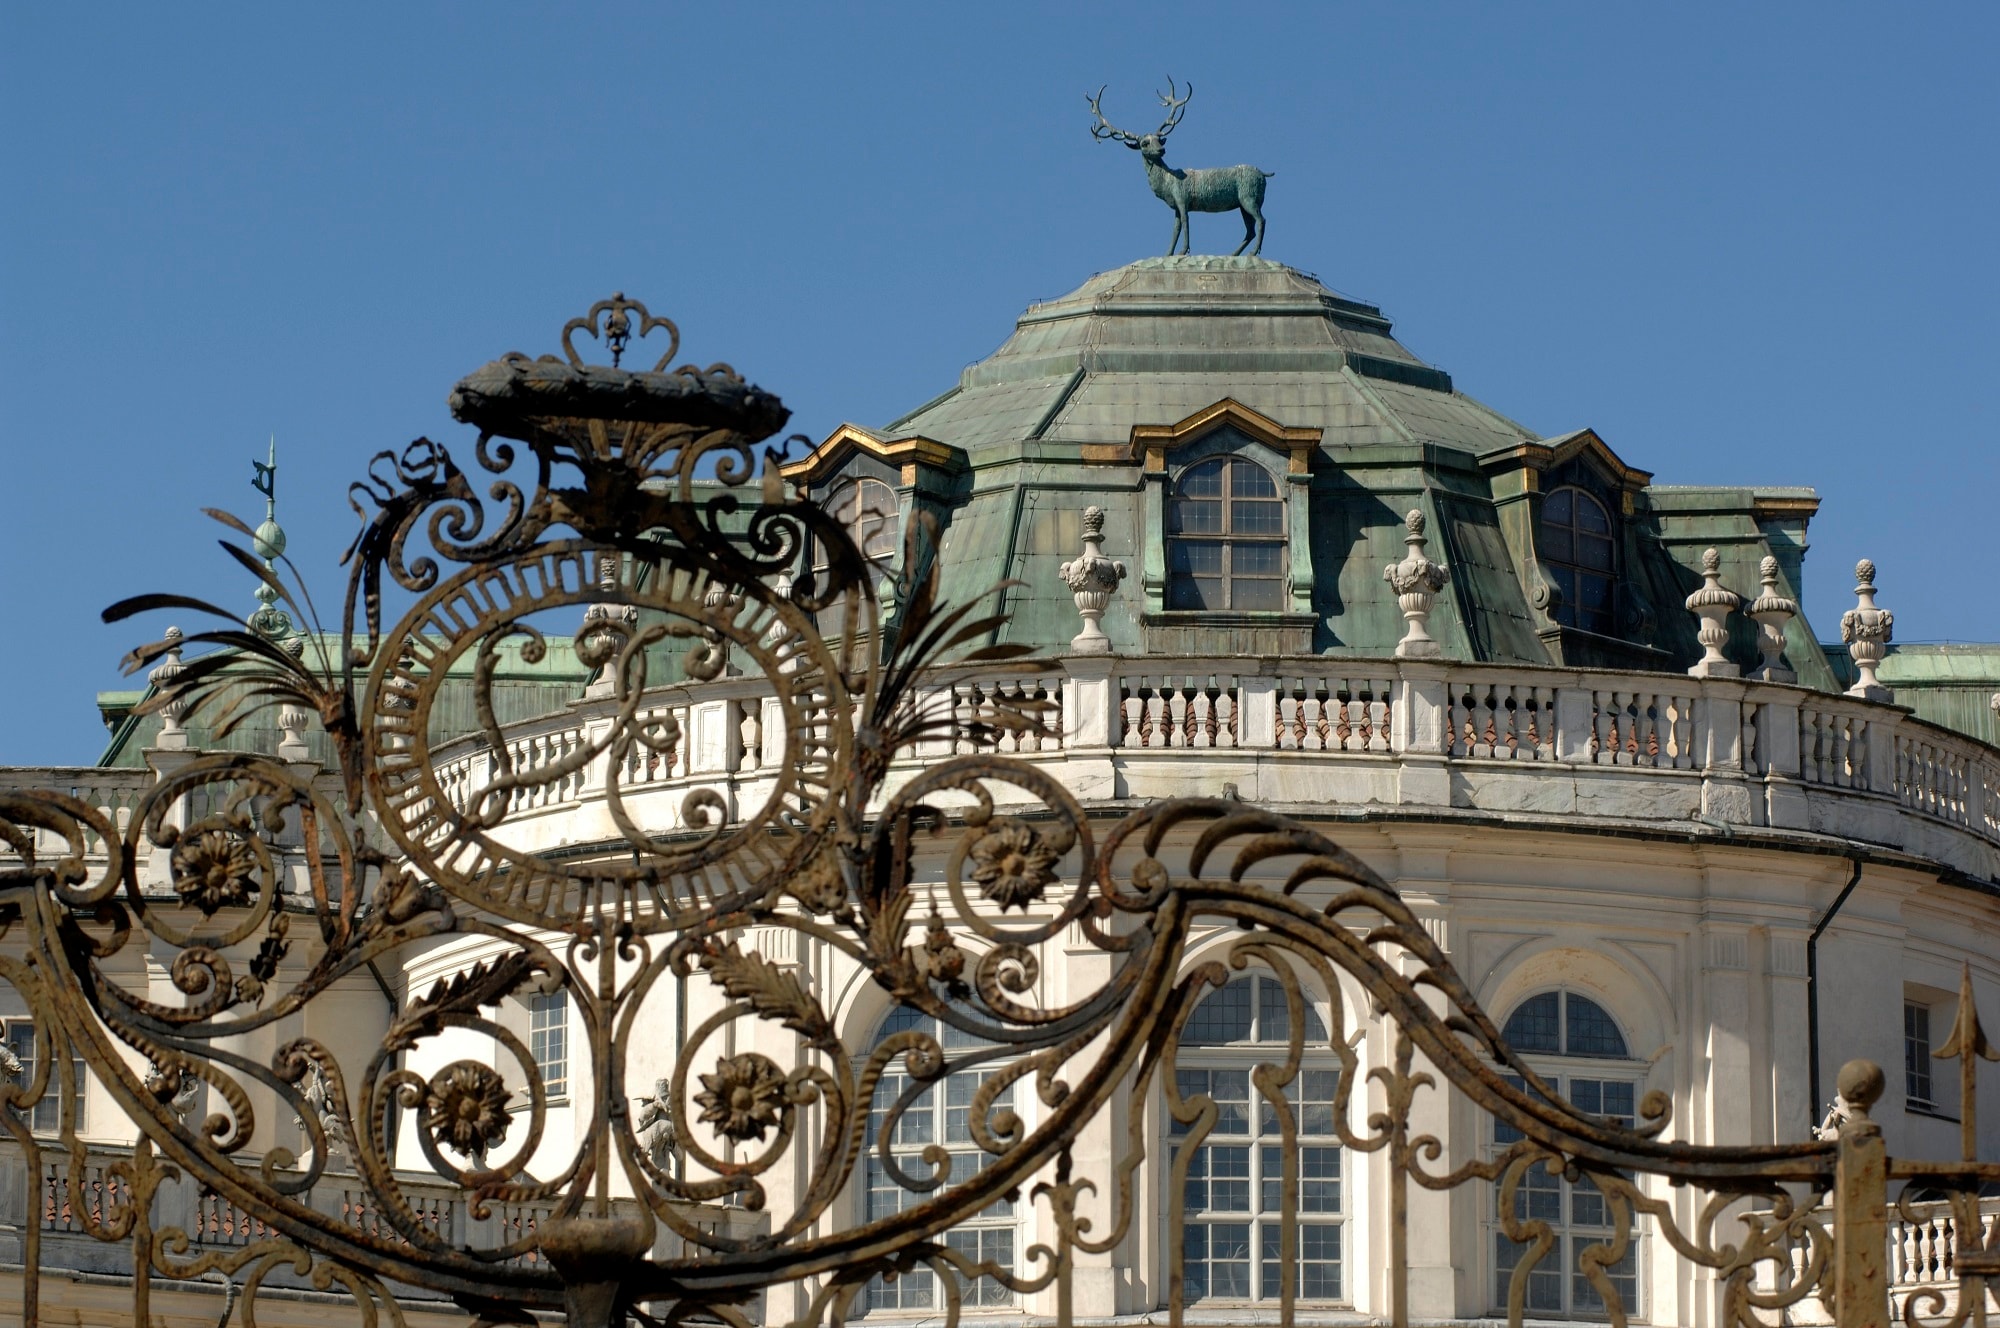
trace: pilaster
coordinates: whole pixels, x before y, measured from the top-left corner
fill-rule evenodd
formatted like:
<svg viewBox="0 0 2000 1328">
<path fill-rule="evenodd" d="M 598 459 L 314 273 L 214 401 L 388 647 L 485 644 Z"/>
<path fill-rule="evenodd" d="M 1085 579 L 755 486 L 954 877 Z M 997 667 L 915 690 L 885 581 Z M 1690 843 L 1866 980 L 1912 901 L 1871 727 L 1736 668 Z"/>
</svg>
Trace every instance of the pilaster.
<svg viewBox="0 0 2000 1328">
<path fill-rule="evenodd" d="M 1437 666 L 1403 661 L 1392 691 L 1391 750 L 1403 756 L 1399 769 L 1398 802 L 1402 805 L 1450 806 L 1450 778 L 1445 759 L 1449 704 L 1444 670 Z"/>
</svg>

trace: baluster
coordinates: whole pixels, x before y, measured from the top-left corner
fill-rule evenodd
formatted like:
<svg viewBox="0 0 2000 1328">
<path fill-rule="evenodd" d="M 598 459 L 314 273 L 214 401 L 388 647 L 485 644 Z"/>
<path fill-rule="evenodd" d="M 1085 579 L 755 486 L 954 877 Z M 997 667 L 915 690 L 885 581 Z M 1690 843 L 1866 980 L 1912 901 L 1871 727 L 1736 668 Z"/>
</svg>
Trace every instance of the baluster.
<svg viewBox="0 0 2000 1328">
<path fill-rule="evenodd" d="M 1556 710 L 1555 689 L 1551 687 L 1535 688 L 1537 710 L 1536 717 L 1537 758 L 1544 760 L 1553 760 L 1555 756 L 1555 740 L 1556 736 L 1555 719 Z"/>
<path fill-rule="evenodd" d="M 1162 679 L 1156 684 L 1149 680 L 1149 745 L 1165 748 L 1173 746 L 1172 683 L 1167 679 Z"/>
<path fill-rule="evenodd" d="M 1298 742 L 1302 750 L 1323 750 L 1323 741 L 1321 735 L 1324 710 L 1324 701 L 1317 693 L 1315 680 L 1307 679 L 1302 681 L 1298 712 Z"/>
<path fill-rule="evenodd" d="M 1188 689 L 1188 747 L 1209 748 L 1216 745 L 1216 703 L 1199 677 Z"/>
<path fill-rule="evenodd" d="M 1832 780 L 1838 787 L 1847 788 L 1851 783 L 1851 753 L 1850 722 L 1846 717 L 1834 716 L 1832 722 L 1830 761 Z"/>
<path fill-rule="evenodd" d="M 1224 683 L 1217 698 L 1217 746 L 1231 748 L 1239 747 L 1239 700 L 1240 696 L 1238 680 L 1232 677 Z"/>
<path fill-rule="evenodd" d="M 1497 724 L 1495 738 L 1495 755 L 1507 760 L 1529 759 L 1533 756 L 1524 689 L 1511 684 L 1503 684 L 1495 688 L 1495 710 Z"/>
<path fill-rule="evenodd" d="M 1140 701 L 1127 680 L 1121 679 L 1119 685 L 1119 723 L 1114 745 L 1144 745 L 1141 743 L 1133 743 L 1141 717 Z"/>
<path fill-rule="evenodd" d="M 1391 684 L 1388 679 L 1377 678 L 1368 681 L 1369 699 L 1367 703 L 1368 727 L 1366 750 L 1379 753 L 1390 752 L 1390 730 Z"/>
<path fill-rule="evenodd" d="M 1609 707 L 1610 694 L 1600 691 L 1592 691 L 1593 718 L 1592 757 L 1595 763 L 1610 764 L 1615 762 L 1615 747 Z"/>
<path fill-rule="evenodd" d="M 1299 702 L 1292 688 L 1281 681 L 1278 708 L 1277 745 L 1280 749 L 1293 750 L 1299 746 L 1298 735 L 1302 730 L 1298 723 L 1298 710 Z"/>
<path fill-rule="evenodd" d="M 1183 679 L 1182 682 L 1168 682 L 1166 689 L 1166 742 L 1161 746 L 1188 746 L 1188 684 Z"/>
</svg>

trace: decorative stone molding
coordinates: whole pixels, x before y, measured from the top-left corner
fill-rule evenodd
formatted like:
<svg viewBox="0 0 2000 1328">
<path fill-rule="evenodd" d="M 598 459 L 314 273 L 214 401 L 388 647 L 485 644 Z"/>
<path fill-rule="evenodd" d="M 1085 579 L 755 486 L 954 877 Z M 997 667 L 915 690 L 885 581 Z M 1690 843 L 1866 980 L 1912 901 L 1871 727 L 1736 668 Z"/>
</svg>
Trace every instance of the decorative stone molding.
<svg viewBox="0 0 2000 1328">
<path fill-rule="evenodd" d="M 1109 654 L 1113 646 L 1099 624 L 1112 596 L 1128 573 L 1125 563 L 1104 556 L 1102 546 L 1105 513 L 1101 507 L 1091 504 L 1082 513 L 1082 553 L 1077 559 L 1061 564 L 1060 575 L 1072 592 L 1077 609 L 1083 620 L 1083 629 L 1070 643 L 1076 654 L 1094 655 Z"/>
<path fill-rule="evenodd" d="M 1871 560 L 1864 558 L 1856 564 L 1857 606 L 1844 613 L 1841 620 L 1841 635 L 1860 674 L 1858 682 L 1846 691 L 1848 695 L 1870 700 L 1886 702 L 1894 700 L 1894 691 L 1880 683 L 1876 671 L 1892 639 L 1893 617 L 1891 613 L 1876 606 L 1874 584 L 1876 569 Z"/>
<path fill-rule="evenodd" d="M 1776 557 L 1767 555 L 1760 563 L 1761 594 L 1749 605 L 1748 614 L 1759 625 L 1759 647 L 1762 661 L 1752 676 L 1769 682 L 1794 683 L 1797 679 L 1796 671 L 1783 667 L 1782 656 L 1786 643 L 1786 625 L 1800 611 L 1796 602 L 1779 594 L 1777 585 L 1779 566 Z"/>
<path fill-rule="evenodd" d="M 1720 556 L 1717 549 L 1710 547 L 1703 553 L 1702 568 L 1704 584 L 1685 599 L 1685 607 L 1701 621 L 1697 636 L 1704 649 L 1703 657 L 1687 671 L 1697 677 L 1737 677 L 1740 671 L 1739 667 L 1727 659 L 1722 650 L 1728 639 L 1727 619 L 1742 601 L 1740 596 L 1722 586 L 1720 580 Z"/>
<path fill-rule="evenodd" d="M 1405 517 L 1407 553 L 1402 562 L 1385 566 L 1383 578 L 1395 592 L 1407 624 L 1405 635 L 1397 645 L 1395 656 L 1401 658 L 1434 658 L 1441 654 L 1441 646 L 1427 631 L 1427 620 L 1436 596 L 1449 581 L 1449 569 L 1427 558 L 1426 519 L 1420 510 L 1412 509 Z"/>
<path fill-rule="evenodd" d="M 168 750 L 186 750 L 190 744 L 183 722 L 188 710 L 188 700 L 176 698 L 161 707 L 162 727 L 155 744 L 157 748 Z M 168 626 L 162 639 L 172 644 L 166 654 L 164 661 L 148 672 L 148 680 L 156 690 L 164 690 L 171 681 L 185 671 L 180 643 L 184 635 L 179 626 Z"/>
</svg>

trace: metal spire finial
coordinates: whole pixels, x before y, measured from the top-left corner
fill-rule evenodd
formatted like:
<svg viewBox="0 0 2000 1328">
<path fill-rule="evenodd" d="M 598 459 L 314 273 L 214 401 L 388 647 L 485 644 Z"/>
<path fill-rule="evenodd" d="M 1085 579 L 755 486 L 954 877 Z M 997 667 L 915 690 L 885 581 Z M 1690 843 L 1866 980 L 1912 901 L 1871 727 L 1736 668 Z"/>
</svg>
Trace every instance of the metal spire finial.
<svg viewBox="0 0 2000 1328">
<path fill-rule="evenodd" d="M 253 487 L 266 498 L 266 517 L 253 534 L 253 549 L 265 565 L 265 569 L 275 579 L 275 560 L 285 552 L 286 534 L 275 518 L 275 499 L 277 467 L 275 433 L 270 438 L 268 461 L 253 460 Z M 279 641 L 294 634 L 294 626 L 288 614 L 275 606 L 280 594 L 270 581 L 260 582 L 255 594 L 261 605 L 248 619 L 248 625 L 262 635 Z"/>
</svg>

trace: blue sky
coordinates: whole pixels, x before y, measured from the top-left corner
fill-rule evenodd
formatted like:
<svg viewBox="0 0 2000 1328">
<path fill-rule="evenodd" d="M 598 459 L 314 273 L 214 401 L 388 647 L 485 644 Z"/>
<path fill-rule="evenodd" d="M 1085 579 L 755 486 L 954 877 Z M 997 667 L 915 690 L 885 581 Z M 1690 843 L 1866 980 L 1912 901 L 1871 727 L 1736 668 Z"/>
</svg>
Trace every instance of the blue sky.
<svg viewBox="0 0 2000 1328">
<path fill-rule="evenodd" d="M 98 624 L 100 606 L 137 590 L 176 589 L 255 607 L 199 507 L 257 511 L 248 461 L 280 436 L 282 518 L 325 606 L 354 523 L 344 491 L 372 453 L 422 434 L 469 448 L 443 403 L 454 379 L 502 351 L 548 351 L 563 320 L 619 288 L 679 321 L 688 359 L 729 361 L 792 405 L 795 427 L 818 438 L 843 419 L 879 424 L 937 393 L 1002 340 L 1022 306 L 1164 246 L 1171 223 L 1130 154 L 1092 141 L 1083 93 L 1107 82 L 1106 114 L 1138 125 L 1167 73 L 1197 87 L 1169 157 L 1183 166 L 1253 162 L 1271 171 L 1267 254 L 1385 308 L 1405 342 L 1475 396 L 1544 434 L 1589 425 L 1663 483 L 1810 484 L 1825 498 L 1807 565 L 1807 608 L 1823 636 L 1835 632 L 1857 556 L 1873 556 L 1903 639 L 2000 640 L 1993 365 L 2000 356 L 1999 6 L 1279 5 L 1253 6 L 728 7 L 459 5 L 9 7 L 1 21 L 0 431 L 10 536 L 0 554 L 0 763 L 90 763 L 103 745 L 92 702 L 139 629 Z M 1196 248 L 1232 247 L 1233 219 L 1202 217 Z"/>
</svg>

